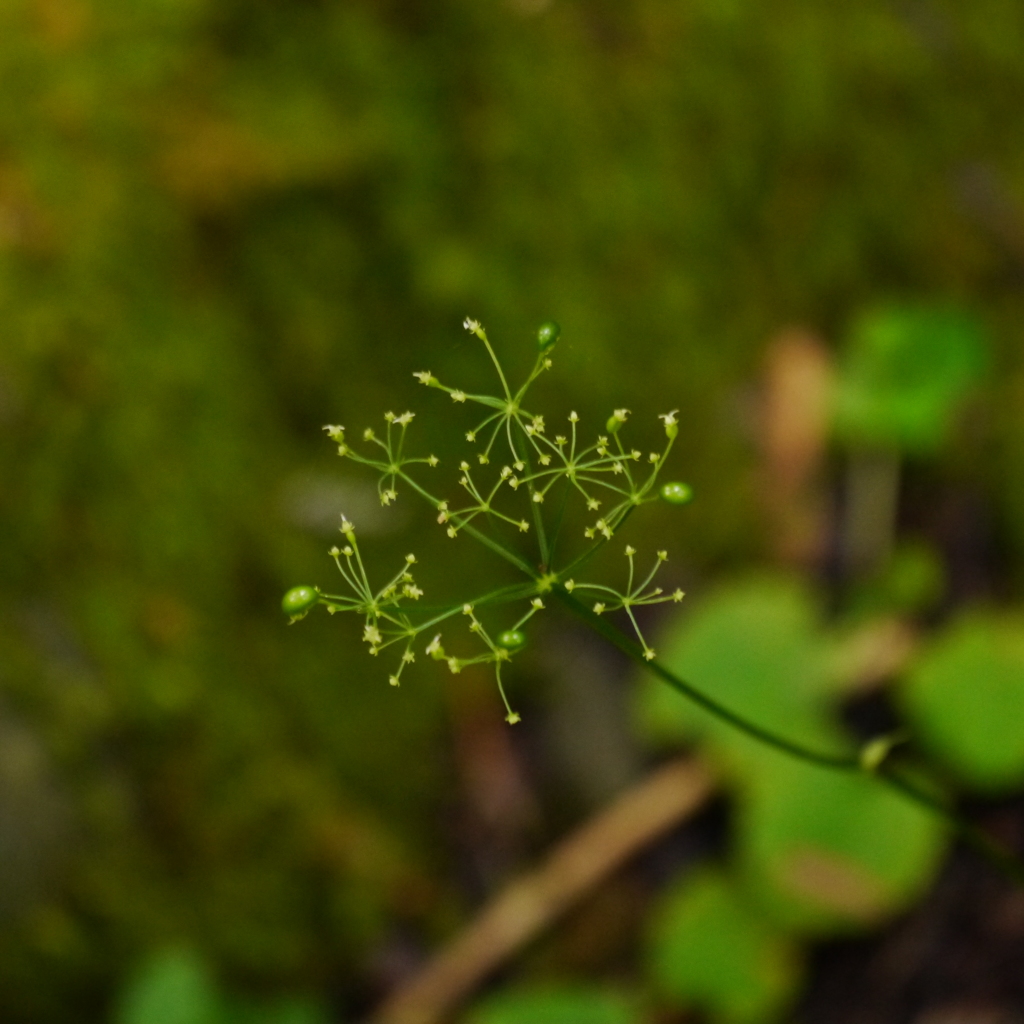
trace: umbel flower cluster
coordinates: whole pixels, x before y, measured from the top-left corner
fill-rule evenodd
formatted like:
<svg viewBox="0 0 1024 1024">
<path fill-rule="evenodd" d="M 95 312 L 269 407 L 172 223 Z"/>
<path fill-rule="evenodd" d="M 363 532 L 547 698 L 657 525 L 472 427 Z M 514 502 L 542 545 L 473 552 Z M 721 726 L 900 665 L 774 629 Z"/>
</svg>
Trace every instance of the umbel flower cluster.
<svg viewBox="0 0 1024 1024">
<path fill-rule="evenodd" d="M 341 456 L 377 472 L 381 504 L 391 505 L 404 488 L 431 506 L 438 524 L 453 542 L 467 534 L 522 570 L 526 582 L 453 604 L 439 613 L 416 615 L 416 604 L 423 593 L 413 577 L 413 554 L 385 584 L 375 588 L 360 553 L 355 525 L 342 515 L 340 529 L 345 543 L 330 550 L 348 592 L 342 594 L 326 593 L 315 587 L 295 587 L 286 594 L 282 605 L 294 623 L 319 603 L 331 614 L 351 611 L 363 617 L 363 638 L 373 656 L 393 647 L 399 652 L 388 680 L 397 687 L 406 666 L 415 661 L 421 637 L 429 637 L 421 652 L 446 664 L 453 674 L 472 664 L 492 663 L 509 724 L 520 720 L 509 704 L 501 678 L 502 667 L 525 645 L 525 624 L 545 608 L 545 598 L 555 590 L 594 596 L 593 613 L 625 611 L 648 662 L 655 657 L 634 615 L 635 607 L 682 600 L 682 590 L 665 591 L 653 582 L 668 553 L 658 550 L 648 573 L 635 570 L 636 548 L 625 547 L 629 575 L 623 590 L 578 579 L 586 564 L 639 505 L 660 498 L 679 505 L 690 501 L 691 491 L 684 483 L 656 484 L 678 433 L 677 410 L 659 415 L 665 439 L 662 449 L 646 452 L 625 445 L 620 434 L 631 414 L 627 408 L 616 409 L 593 440 L 586 442 L 575 410 L 556 427 L 524 405 L 530 386 L 552 366 L 551 352 L 561 332 L 557 324 L 548 321 L 537 330 L 537 360 L 523 384 L 513 390 L 482 325 L 468 318 L 463 326 L 481 342 L 496 369 L 500 395 L 473 394 L 444 384 L 427 369 L 413 374 L 425 387 L 446 393 L 453 403 L 483 406 L 483 419 L 464 435 L 470 449 L 459 465 L 454 487 L 444 491 L 430 478 L 442 463 L 435 455 L 410 455 L 407 436 L 415 414 L 386 412 L 383 433 L 366 428 L 360 451 L 351 446 L 341 425 L 323 427 Z M 449 655 L 442 643 L 441 625 L 460 616 L 476 641 L 476 655 Z M 556 555 L 568 545 L 562 535 L 568 507 L 575 501 L 587 511 L 587 523 L 576 539 L 577 552 L 558 566 Z M 493 636 L 475 614 L 480 606 L 519 603 L 521 613 Z M 533 558 L 521 554 L 520 534 L 535 548 Z"/>
</svg>

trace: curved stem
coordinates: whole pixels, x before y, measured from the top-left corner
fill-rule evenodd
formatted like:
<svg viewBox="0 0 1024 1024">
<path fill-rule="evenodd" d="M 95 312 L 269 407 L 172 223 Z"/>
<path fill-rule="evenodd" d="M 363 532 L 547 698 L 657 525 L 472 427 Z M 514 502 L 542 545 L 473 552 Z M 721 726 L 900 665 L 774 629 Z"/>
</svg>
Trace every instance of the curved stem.
<svg viewBox="0 0 1024 1024">
<path fill-rule="evenodd" d="M 946 803 L 890 766 L 883 765 L 872 771 L 865 768 L 858 754 L 827 753 L 807 747 L 754 723 L 723 705 L 680 678 L 658 662 L 645 660 L 641 647 L 612 624 L 594 613 L 558 583 L 551 590 L 570 611 L 637 663 L 652 672 L 675 689 L 719 719 L 771 747 L 802 761 L 835 770 L 870 774 L 922 808 L 946 821 L 965 842 L 1011 880 L 1024 888 L 1024 861 Z"/>
<path fill-rule="evenodd" d="M 657 661 L 645 659 L 642 647 L 570 594 L 561 584 L 554 584 L 552 591 L 570 611 L 632 659 L 660 677 L 665 682 L 716 717 L 752 737 L 772 747 L 799 759 L 829 768 L 854 771 L 860 771 L 860 759 L 856 753 L 843 754 L 818 751 L 783 737 L 743 717 L 681 679 Z"/>
</svg>

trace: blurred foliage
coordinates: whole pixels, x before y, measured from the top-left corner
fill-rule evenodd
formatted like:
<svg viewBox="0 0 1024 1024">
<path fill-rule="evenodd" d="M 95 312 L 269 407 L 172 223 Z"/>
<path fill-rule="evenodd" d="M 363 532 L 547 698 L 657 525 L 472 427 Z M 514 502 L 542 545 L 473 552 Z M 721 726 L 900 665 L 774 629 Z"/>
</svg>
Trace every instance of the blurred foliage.
<svg viewBox="0 0 1024 1024">
<path fill-rule="evenodd" d="M 932 748 L 967 783 L 982 790 L 1005 791 L 1024 782 L 1024 732 L 1019 726 L 1024 717 L 1024 622 L 1019 615 L 976 611 L 951 624 L 917 662 L 900 692 L 908 716 L 921 740 Z"/>
<path fill-rule="evenodd" d="M 904 905 L 920 891 L 935 865 L 941 829 L 931 816 L 866 777 L 833 773 L 795 761 L 711 718 L 655 679 L 643 681 L 638 692 L 641 724 L 650 737 L 678 742 L 703 733 L 708 751 L 729 769 L 737 787 L 737 856 L 748 884 L 752 885 L 770 918 L 797 930 L 824 931 L 869 922 Z M 700 687 L 730 708 L 742 709 L 752 721 L 820 751 L 843 749 L 842 731 L 828 713 L 827 699 L 836 642 L 817 621 L 811 596 L 791 581 L 764 578 L 722 590 L 687 615 L 664 650 L 664 662 L 686 680 L 700 680 Z"/>
<path fill-rule="evenodd" d="M 783 936 L 775 932 L 746 907 L 733 886 L 726 879 L 711 873 L 688 877 L 664 896 L 652 929 L 650 964 L 657 985 L 676 1000 L 712 1011 L 714 1019 L 738 1024 L 769 1019 L 784 1008 L 784 1002 L 791 998 L 799 975 L 795 952 Z"/>
<path fill-rule="evenodd" d="M 107 1019 L 114 988 L 151 949 L 182 943 L 223 972 L 227 990 L 335 990 L 343 1003 L 365 997 L 373 952 L 397 924 L 434 938 L 461 913 L 442 824 L 454 785 L 445 739 L 453 715 L 441 683 L 426 680 L 393 693 L 367 670 L 356 639 L 327 621 L 288 631 L 276 610 L 281 590 L 296 579 L 325 583 L 327 543 L 341 509 L 368 525 L 385 554 L 445 543 L 377 510 L 317 436 L 322 422 L 364 423 L 414 399 L 406 367 L 486 373 L 455 325 L 471 312 L 514 348 L 546 316 L 562 321 L 560 393 L 585 417 L 637 398 L 684 411 L 676 459 L 700 496 L 681 531 L 667 509 L 649 526 L 695 574 L 743 564 L 763 552 L 746 390 L 767 336 L 794 321 L 840 337 L 859 310 L 923 297 L 970 305 L 994 335 L 996 372 L 984 387 L 983 445 L 953 433 L 940 453 L 948 479 L 987 495 L 1010 581 L 1024 569 L 1024 352 L 1019 343 L 1024 145 L 1017 100 L 1024 86 L 1024 9 L 1009 0 L 917 4 L 796 2 L 510 0 L 504 4 L 370 0 L 158 0 L 7 0 L 0 11 L 0 731 L 6 743 L 0 808 L 20 822 L 1 839 L 0 1018 L 36 1022 Z M 802 681 L 795 696 L 776 695 L 808 736 L 833 729 L 811 699 L 823 679 L 800 635 L 800 599 L 788 598 L 790 639 L 772 655 Z M 487 558 L 459 564 L 465 585 L 493 574 Z M 907 874 L 870 864 L 899 895 Z M 749 755 L 719 743 L 723 759 Z M 447 572 L 423 585 L 444 591 Z"/>
<path fill-rule="evenodd" d="M 220 990 L 208 967 L 198 955 L 186 949 L 169 949 L 153 956 L 128 983 L 119 997 L 119 1003 L 114 1016 L 114 1024 L 324 1024 L 327 1018 L 323 1010 L 309 1001 L 284 998 L 258 1004 L 250 1004 L 225 996 Z"/>
<path fill-rule="evenodd" d="M 466 1019 L 467 1024 L 635 1024 L 642 1018 L 626 998 L 600 989 L 577 985 L 545 989 L 510 989 L 482 1002 Z"/>
<path fill-rule="evenodd" d="M 855 325 L 842 369 L 837 407 L 837 428 L 853 444 L 928 453 L 939 447 L 949 430 L 958 401 L 982 373 L 987 347 L 978 323 L 960 310 L 926 306 L 882 309 L 863 315 Z"/>
</svg>

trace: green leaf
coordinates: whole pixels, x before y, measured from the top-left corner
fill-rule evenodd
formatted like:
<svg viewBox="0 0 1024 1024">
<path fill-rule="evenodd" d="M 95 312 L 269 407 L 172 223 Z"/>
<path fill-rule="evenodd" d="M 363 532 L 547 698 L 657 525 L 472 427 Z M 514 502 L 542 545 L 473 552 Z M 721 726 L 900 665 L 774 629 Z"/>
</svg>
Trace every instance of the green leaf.
<svg viewBox="0 0 1024 1024">
<path fill-rule="evenodd" d="M 217 1024 L 221 1019 L 221 1006 L 217 989 L 206 963 L 192 950 L 167 950 L 153 956 L 141 969 L 122 994 L 115 1016 L 116 1024 Z"/>
<path fill-rule="evenodd" d="M 709 871 L 685 878 L 664 896 L 654 916 L 649 945 L 649 967 L 654 980 L 661 992 L 683 1005 L 701 1007 L 723 1022 L 760 1021 L 779 1009 L 795 990 L 800 971 L 793 947 L 748 907 L 728 881 L 716 871 Z"/>
<path fill-rule="evenodd" d="M 226 1024 L 328 1024 L 331 1018 L 320 1004 L 310 999 L 296 998 L 285 998 L 256 1005 L 234 1001 L 225 1017 Z"/>
<path fill-rule="evenodd" d="M 942 848 L 944 828 L 932 815 L 868 776 L 830 771 L 796 762 L 768 749 L 761 754 L 761 767 L 747 776 L 737 807 L 737 838 L 742 865 L 773 918 L 789 927 L 814 932 L 827 932 L 870 924 L 910 903 L 930 880 Z"/>
<path fill-rule="evenodd" d="M 944 834 L 933 818 L 871 778 L 803 764 L 715 720 L 657 679 L 643 681 L 638 698 L 642 726 L 649 737 L 674 743 L 699 735 L 705 739 L 707 752 L 731 771 L 737 790 L 737 840 L 742 865 L 773 916 L 787 925 L 818 932 L 871 922 L 905 905 L 929 878 Z M 819 625 L 809 592 L 786 579 L 765 577 L 720 590 L 698 607 L 663 645 L 667 665 L 689 682 L 753 722 L 819 750 L 840 751 L 848 744 L 834 723 L 825 702 L 836 669 L 829 666 L 832 641 Z"/>
<path fill-rule="evenodd" d="M 958 403 L 980 376 L 986 362 L 986 339 L 977 321 L 960 310 L 938 306 L 892 306 L 868 312 L 855 324 L 841 369 L 836 408 L 836 426 L 839 434 L 855 444 L 922 452 L 932 451 L 942 443 Z"/>
<path fill-rule="evenodd" d="M 1024 781 L 1024 618 L 975 612 L 960 619 L 927 651 L 910 672 L 900 692 L 903 705 L 916 733 L 969 783 L 985 790 L 1010 789 Z"/>
<path fill-rule="evenodd" d="M 638 1024 L 640 1017 L 638 1012 L 625 997 L 602 989 L 582 986 L 560 986 L 556 988 L 510 990 L 499 993 L 477 1006 L 466 1019 L 466 1024 Z"/>
</svg>

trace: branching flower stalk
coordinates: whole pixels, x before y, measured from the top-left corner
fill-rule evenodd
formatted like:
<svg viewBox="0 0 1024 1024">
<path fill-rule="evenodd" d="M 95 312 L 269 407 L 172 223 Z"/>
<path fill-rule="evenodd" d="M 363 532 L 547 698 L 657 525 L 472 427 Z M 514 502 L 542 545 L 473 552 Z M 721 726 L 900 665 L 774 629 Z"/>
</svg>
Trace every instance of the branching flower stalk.
<svg viewBox="0 0 1024 1024">
<path fill-rule="evenodd" d="M 441 463 L 435 455 L 410 455 L 406 437 L 415 414 L 386 412 L 383 437 L 369 427 L 361 435 L 369 450 L 352 448 L 341 425 L 323 427 L 342 457 L 377 472 L 380 503 L 391 505 L 404 487 L 431 506 L 437 522 L 453 542 L 467 534 L 519 570 L 525 580 L 431 612 L 416 609 L 423 592 L 412 575 L 416 557 L 410 553 L 396 573 L 376 590 L 360 554 L 355 525 L 342 515 L 343 546 L 329 550 L 348 592 L 336 595 L 303 585 L 287 592 L 282 607 L 295 623 L 319 603 L 330 613 L 353 612 L 363 618 L 363 639 L 374 657 L 393 647 L 400 652 L 387 679 L 396 687 L 423 639 L 422 653 L 456 673 L 472 665 L 491 664 L 509 724 L 521 721 L 506 695 L 501 672 L 527 641 L 523 629 L 551 596 L 634 660 L 710 713 L 761 742 L 800 760 L 830 769 L 871 774 L 906 797 L 945 818 L 971 844 L 1006 873 L 1024 885 L 1024 864 L 953 810 L 950 802 L 921 787 L 892 765 L 892 741 L 880 736 L 859 750 L 836 752 L 815 750 L 768 730 L 688 683 L 662 664 L 642 633 L 634 608 L 683 600 L 682 590 L 667 592 L 654 581 L 668 554 L 659 549 L 647 573 L 636 570 L 637 549 L 626 545 L 627 576 L 623 590 L 581 578 L 589 560 L 608 543 L 636 508 L 657 498 L 683 505 L 693 497 L 687 484 L 657 482 L 678 435 L 678 409 L 660 415 L 665 441 L 660 449 L 646 453 L 623 444 L 621 430 L 631 416 L 628 408 L 615 409 L 599 434 L 587 443 L 576 411 L 569 412 L 564 428 L 554 427 L 524 404 L 531 385 L 552 366 L 551 352 L 561 330 L 551 321 L 537 330 L 537 358 L 525 381 L 514 392 L 481 323 L 469 318 L 462 325 L 483 344 L 501 384 L 499 395 L 475 394 L 444 384 L 427 369 L 413 374 L 423 386 L 446 393 L 454 404 L 482 406 L 485 415 L 464 437 L 476 450 L 459 464 L 453 492 L 435 493 L 429 478 Z M 582 550 L 561 561 L 558 557 L 569 502 L 576 502 L 592 516 L 576 539 Z M 477 615 L 479 607 L 520 604 L 508 627 L 491 635 Z M 476 653 L 448 653 L 440 627 L 460 618 Z M 608 620 L 608 613 L 624 611 L 635 640 Z M 524 536 L 534 544 L 534 557 L 522 554 L 515 540 Z"/>
</svg>

